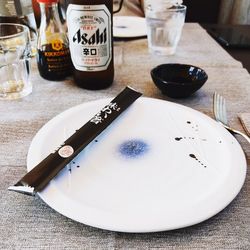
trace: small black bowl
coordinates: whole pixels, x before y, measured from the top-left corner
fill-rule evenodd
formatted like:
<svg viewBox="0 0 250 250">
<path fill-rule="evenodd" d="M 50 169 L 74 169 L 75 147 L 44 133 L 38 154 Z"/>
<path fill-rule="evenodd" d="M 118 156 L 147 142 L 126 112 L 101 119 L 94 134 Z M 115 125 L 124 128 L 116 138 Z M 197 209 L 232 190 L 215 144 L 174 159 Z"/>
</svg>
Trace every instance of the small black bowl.
<svg viewBox="0 0 250 250">
<path fill-rule="evenodd" d="M 161 90 L 163 94 L 173 98 L 183 98 L 188 96 L 192 94 L 202 87 L 205 82 L 207 81 L 208 77 L 205 71 L 198 67 L 192 65 L 178 64 L 163 64 L 156 67 L 151 70 L 151 76 L 156 86 Z"/>
</svg>

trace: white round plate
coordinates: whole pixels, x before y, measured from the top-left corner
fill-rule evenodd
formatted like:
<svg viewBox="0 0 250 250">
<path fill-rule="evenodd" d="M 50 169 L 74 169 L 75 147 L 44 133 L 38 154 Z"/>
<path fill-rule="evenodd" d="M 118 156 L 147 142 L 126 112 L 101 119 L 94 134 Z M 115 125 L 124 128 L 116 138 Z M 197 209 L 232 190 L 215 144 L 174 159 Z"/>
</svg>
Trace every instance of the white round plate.
<svg viewBox="0 0 250 250">
<path fill-rule="evenodd" d="M 246 162 L 244 154 L 236 139 L 216 122 L 204 114 L 184 106 L 169 102 L 150 98 L 140 98 L 77 156 L 72 163 L 60 172 L 39 195 L 48 205 L 60 213 L 76 221 L 99 228 L 124 232 L 151 232 L 176 229 L 196 224 L 210 218 L 228 205 L 238 194 L 244 182 L 246 174 Z M 27 164 L 29 171 L 64 141 L 110 101 L 106 99 L 87 103 L 72 108 L 58 115 L 43 126 L 33 139 L 28 153 Z"/>
<path fill-rule="evenodd" d="M 147 35 L 146 25 L 146 21 L 145 18 L 141 17 L 131 16 L 114 16 L 113 19 L 113 36 L 119 38 L 125 38 L 142 37 Z"/>
</svg>

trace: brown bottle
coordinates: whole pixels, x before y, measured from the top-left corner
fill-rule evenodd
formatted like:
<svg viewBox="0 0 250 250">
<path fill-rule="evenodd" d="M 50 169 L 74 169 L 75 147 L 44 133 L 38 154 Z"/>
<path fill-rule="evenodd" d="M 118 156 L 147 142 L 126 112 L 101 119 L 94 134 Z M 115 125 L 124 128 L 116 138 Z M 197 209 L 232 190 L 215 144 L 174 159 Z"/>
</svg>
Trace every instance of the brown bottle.
<svg viewBox="0 0 250 250">
<path fill-rule="evenodd" d="M 113 53 L 112 14 L 113 4 L 113 0 L 69 0 L 69 4 L 67 10 L 67 17 L 68 33 L 71 57 L 74 67 L 74 77 L 75 81 L 80 87 L 94 90 L 106 88 L 112 84 L 114 76 Z"/>
</svg>

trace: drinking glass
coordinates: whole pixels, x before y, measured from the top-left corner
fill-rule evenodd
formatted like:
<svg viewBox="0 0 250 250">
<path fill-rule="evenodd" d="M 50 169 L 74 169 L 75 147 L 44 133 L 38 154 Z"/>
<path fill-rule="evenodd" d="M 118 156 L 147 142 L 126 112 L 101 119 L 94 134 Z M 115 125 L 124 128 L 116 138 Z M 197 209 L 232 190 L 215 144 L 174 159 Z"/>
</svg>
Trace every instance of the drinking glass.
<svg viewBox="0 0 250 250">
<path fill-rule="evenodd" d="M 26 96 L 32 92 L 32 85 L 29 80 L 30 69 L 30 65 L 31 49 L 29 27 L 20 24 L 8 23 L 1 23 L 0 26 L 0 99 L 17 99 Z"/>
<path fill-rule="evenodd" d="M 145 8 L 146 20 L 147 24 L 148 42 L 149 51 L 154 54 L 161 55 L 170 55 L 175 53 L 179 41 L 181 36 L 183 26 L 185 21 L 186 11 L 186 6 L 182 5 L 173 5 L 170 7 L 166 2 L 168 1 L 160 0 L 155 0 L 153 1 L 149 1 Z"/>
</svg>

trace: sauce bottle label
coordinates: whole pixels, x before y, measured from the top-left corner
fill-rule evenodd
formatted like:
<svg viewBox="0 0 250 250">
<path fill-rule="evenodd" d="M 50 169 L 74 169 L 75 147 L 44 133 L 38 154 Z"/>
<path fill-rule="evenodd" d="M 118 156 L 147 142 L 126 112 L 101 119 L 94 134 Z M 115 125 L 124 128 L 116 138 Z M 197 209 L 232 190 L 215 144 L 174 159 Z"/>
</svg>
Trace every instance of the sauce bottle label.
<svg viewBox="0 0 250 250">
<path fill-rule="evenodd" d="M 81 5 L 69 4 L 67 11 L 68 37 L 69 36 L 70 51 L 73 64 L 76 69 L 80 71 L 102 71 L 107 69 L 111 60 L 112 56 L 112 46 L 111 36 L 112 32 L 111 28 L 111 16 L 110 12 L 107 7 L 103 4 L 99 5 Z"/>
</svg>

